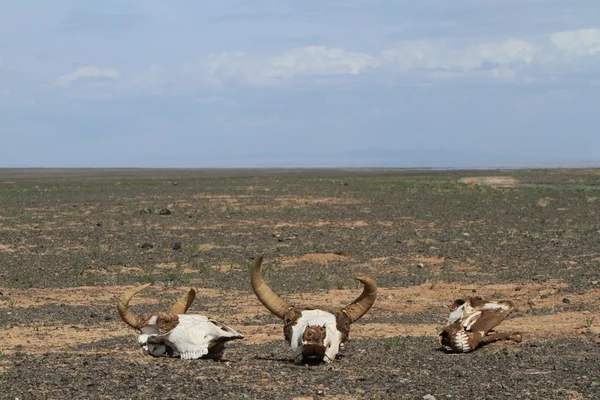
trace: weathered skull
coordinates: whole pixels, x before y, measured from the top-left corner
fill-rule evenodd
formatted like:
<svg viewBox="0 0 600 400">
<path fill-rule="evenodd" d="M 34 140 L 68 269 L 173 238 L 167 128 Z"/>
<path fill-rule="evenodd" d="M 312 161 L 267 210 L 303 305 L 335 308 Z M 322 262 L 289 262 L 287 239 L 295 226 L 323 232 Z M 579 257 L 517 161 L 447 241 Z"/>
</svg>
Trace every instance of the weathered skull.
<svg viewBox="0 0 600 400">
<path fill-rule="evenodd" d="M 161 356 L 165 354 L 172 356 L 178 356 L 184 359 L 197 359 L 205 356 L 211 358 L 221 358 L 224 348 L 224 343 L 231 340 L 244 338 L 244 336 L 227 326 L 213 319 L 199 315 L 189 315 L 185 313 L 195 298 L 195 291 L 192 289 L 175 304 L 169 312 L 143 317 L 136 316 L 128 307 L 130 299 L 151 284 L 147 284 L 128 290 L 122 295 L 118 305 L 118 310 L 122 320 L 132 327 L 140 331 L 138 342 L 142 347 L 145 355 Z"/>
<path fill-rule="evenodd" d="M 272 291 L 264 281 L 261 275 L 262 255 L 256 261 L 251 272 L 252 287 L 257 297 L 270 312 L 284 321 L 284 335 L 286 340 L 291 346 L 294 362 L 299 363 L 308 358 L 320 359 L 327 363 L 332 362 L 336 357 L 342 345 L 348 338 L 350 325 L 362 317 L 372 306 L 376 298 L 377 287 L 375 281 L 368 277 L 361 277 L 355 278 L 364 284 L 363 293 L 354 301 L 342 309 L 335 309 L 300 307 L 289 304 Z"/>
<path fill-rule="evenodd" d="M 299 363 L 308 358 L 314 358 L 321 359 L 327 363 L 332 362 L 335 358 L 339 351 L 344 335 L 338 328 L 335 315 L 325 311 L 316 309 L 302 311 L 300 316 L 291 327 L 292 333 L 292 337 L 290 341 L 293 357 L 295 362 Z"/>
<path fill-rule="evenodd" d="M 517 342 L 521 342 L 521 336 L 518 332 L 506 334 L 492 333 L 494 328 L 510 315 L 513 309 L 512 303 L 508 301 L 492 302 L 494 301 L 485 301 L 480 297 L 472 297 L 465 300 L 461 299 L 456 300 L 450 308 L 450 312 L 447 325 L 439 335 L 440 344 L 450 350 L 456 352 L 469 352 L 474 350 L 482 344 L 489 343 L 501 340 L 512 340 Z"/>
</svg>

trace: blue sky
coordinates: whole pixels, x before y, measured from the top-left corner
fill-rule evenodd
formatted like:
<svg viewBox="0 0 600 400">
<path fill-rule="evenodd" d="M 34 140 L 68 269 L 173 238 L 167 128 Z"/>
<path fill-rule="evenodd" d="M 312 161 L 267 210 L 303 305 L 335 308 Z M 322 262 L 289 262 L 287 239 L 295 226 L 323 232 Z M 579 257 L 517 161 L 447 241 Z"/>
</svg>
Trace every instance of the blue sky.
<svg viewBox="0 0 600 400">
<path fill-rule="evenodd" d="M 0 167 L 343 167 L 378 166 L 401 167 L 454 167 L 539 166 L 600 164 L 600 2 L 596 0 L 308 0 L 176 1 L 140 0 L 118 1 L 44 0 L 0 1 Z"/>
</svg>

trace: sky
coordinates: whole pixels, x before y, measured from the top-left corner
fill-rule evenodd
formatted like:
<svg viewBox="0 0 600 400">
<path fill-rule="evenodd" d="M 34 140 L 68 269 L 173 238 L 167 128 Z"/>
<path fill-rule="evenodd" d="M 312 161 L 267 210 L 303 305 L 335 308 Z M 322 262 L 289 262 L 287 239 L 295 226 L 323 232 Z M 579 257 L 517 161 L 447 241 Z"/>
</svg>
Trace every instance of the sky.
<svg viewBox="0 0 600 400">
<path fill-rule="evenodd" d="M 70 0 L 0 0 L 0 167 L 158 167 L 162 168 L 241 167 L 402 167 L 475 168 L 600 165 L 600 0 L 232 0 L 206 1 L 112 0 L 92 1 Z"/>
</svg>

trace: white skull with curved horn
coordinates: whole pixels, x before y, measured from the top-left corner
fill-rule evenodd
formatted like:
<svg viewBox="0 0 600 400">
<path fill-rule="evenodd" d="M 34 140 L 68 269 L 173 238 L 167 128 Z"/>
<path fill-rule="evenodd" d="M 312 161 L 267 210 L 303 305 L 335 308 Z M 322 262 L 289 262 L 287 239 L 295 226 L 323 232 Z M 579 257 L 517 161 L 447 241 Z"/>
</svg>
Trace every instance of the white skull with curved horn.
<svg viewBox="0 0 600 400">
<path fill-rule="evenodd" d="M 176 302 L 167 313 L 163 312 L 148 316 L 137 316 L 129 309 L 129 301 L 139 292 L 151 285 L 151 283 L 128 289 L 120 298 L 117 307 L 121 319 L 130 326 L 140 332 L 138 343 L 142 346 L 144 353 L 156 356 L 161 356 L 166 353 L 172 356 L 179 356 L 183 359 L 197 359 L 202 357 L 220 359 L 224 350 L 224 344 L 229 341 L 245 337 L 231 328 L 213 319 L 201 315 L 185 314 L 195 298 L 196 293 L 194 289 L 190 290 Z"/>
<path fill-rule="evenodd" d="M 507 333 L 498 333 L 494 332 L 494 328 L 498 325 L 513 312 L 513 304 L 509 301 L 486 301 L 479 297 L 471 297 L 466 299 L 457 299 L 450 307 L 450 312 L 447 325 L 439 335 L 440 344 L 451 351 L 464 353 L 472 351 L 484 344 L 502 340 L 511 340 L 517 342 L 522 342 L 521 334 L 517 332 Z"/>
<path fill-rule="evenodd" d="M 284 321 L 284 337 L 291 347 L 294 362 L 299 363 L 308 358 L 320 359 L 327 363 L 332 362 L 338 353 L 341 344 L 348 340 L 350 325 L 358 320 L 371 308 L 376 298 L 377 286 L 374 280 L 368 277 L 356 277 L 364 286 L 362 294 L 350 304 L 340 309 L 301 307 L 290 304 L 275 294 L 262 278 L 261 271 L 263 256 L 261 255 L 255 262 L 251 271 L 252 288 L 260 301 L 270 312 Z"/>
</svg>

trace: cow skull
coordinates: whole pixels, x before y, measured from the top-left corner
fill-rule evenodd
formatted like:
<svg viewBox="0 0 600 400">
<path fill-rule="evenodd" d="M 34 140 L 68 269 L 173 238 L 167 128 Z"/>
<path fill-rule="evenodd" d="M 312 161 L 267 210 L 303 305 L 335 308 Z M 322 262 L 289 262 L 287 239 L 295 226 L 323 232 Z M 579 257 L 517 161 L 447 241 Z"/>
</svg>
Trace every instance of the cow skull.
<svg viewBox="0 0 600 400">
<path fill-rule="evenodd" d="M 469 352 L 474 350 L 484 344 L 502 340 L 511 340 L 517 342 L 521 342 L 521 334 L 517 332 L 509 333 L 498 333 L 494 332 L 494 328 L 510 315 L 513 310 L 513 304 L 509 301 L 501 301 L 497 302 L 489 301 L 485 301 L 480 297 L 471 297 L 467 299 L 458 299 L 451 305 L 447 324 L 439 336 L 440 344 L 451 351 L 458 352 Z"/>
<path fill-rule="evenodd" d="M 197 359 L 203 357 L 219 359 L 223 354 L 225 342 L 237 339 L 241 339 L 245 337 L 231 328 L 213 319 L 200 315 L 191 315 L 185 314 L 195 298 L 195 290 L 191 289 L 174 304 L 168 312 L 163 312 L 148 316 L 137 316 L 129 308 L 129 300 L 151 284 L 150 283 L 127 290 L 120 298 L 117 307 L 121 319 L 130 326 L 139 331 L 138 342 L 143 349 L 144 353 L 159 357 L 166 353 L 171 356 L 178 356 L 184 359 Z"/>
<path fill-rule="evenodd" d="M 288 303 L 275 294 L 262 278 L 261 271 L 263 256 L 261 255 L 255 262 L 251 271 L 251 281 L 253 290 L 260 302 L 272 313 L 284 321 L 284 337 L 291 347 L 294 362 L 298 364 L 309 357 L 329 363 L 333 361 L 338 353 L 341 345 L 348 340 L 350 325 L 360 319 L 372 306 L 376 298 L 377 287 L 375 281 L 368 277 L 356 277 L 364 286 L 362 294 L 354 301 L 345 307 L 340 309 L 300 307 Z"/>
</svg>

